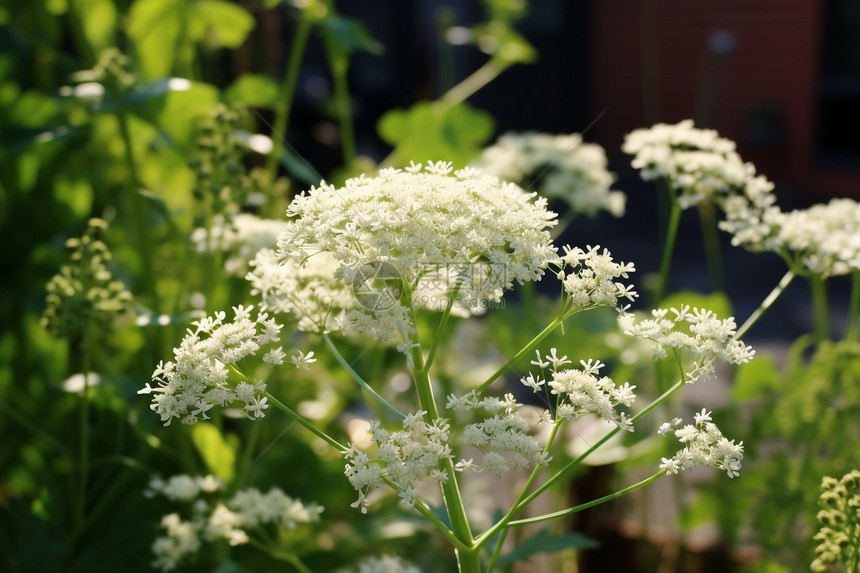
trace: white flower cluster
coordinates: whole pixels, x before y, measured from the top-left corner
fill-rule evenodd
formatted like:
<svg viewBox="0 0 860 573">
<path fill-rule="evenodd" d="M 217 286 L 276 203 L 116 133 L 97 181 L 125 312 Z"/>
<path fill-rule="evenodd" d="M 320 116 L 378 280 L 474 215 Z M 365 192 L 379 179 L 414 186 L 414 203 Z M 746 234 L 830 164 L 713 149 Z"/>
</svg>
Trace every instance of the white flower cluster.
<svg viewBox="0 0 860 573">
<path fill-rule="evenodd" d="M 441 484 L 449 479 L 447 472 L 439 467 L 441 460 L 451 458 L 452 454 L 448 442 L 450 425 L 440 418 L 431 424 L 424 421 L 425 411 L 419 411 L 404 418 L 402 431 L 390 432 L 382 428 L 379 421 L 373 421 L 369 431 L 377 447 L 376 457 L 372 458 L 353 446 L 342 453 L 349 462 L 346 466 L 345 473 L 353 487 L 358 491 L 359 499 L 351 506 L 359 508 L 365 514 L 369 505 L 368 494 L 388 483 L 397 489 L 403 505 L 413 507 L 419 496 L 417 488 L 421 482 L 429 479 Z"/>
<path fill-rule="evenodd" d="M 556 135 L 528 132 L 524 133 L 509 133 L 500 137 L 495 144 L 485 149 L 480 158 L 473 165 L 486 173 L 528 188 L 536 184 L 541 195 L 565 200 L 574 214 L 596 215 L 599 211 L 604 210 L 617 217 L 624 216 L 626 198 L 623 192 L 610 190 L 615 178 L 607 169 L 607 159 L 604 149 L 600 145 L 584 143 L 580 134 Z"/>
<path fill-rule="evenodd" d="M 825 278 L 830 276 L 848 274 L 853 270 L 860 270 L 860 203 L 851 199 L 834 199 L 826 204 L 818 204 L 806 209 L 771 214 L 767 221 L 773 232 L 765 243 L 768 249 L 783 253 L 787 257 L 798 261 L 810 272 Z"/>
<path fill-rule="evenodd" d="M 695 416 L 695 424 L 682 427 L 674 430 L 674 434 L 685 447 L 679 451 L 671 458 L 663 458 L 659 468 L 670 474 L 676 474 L 680 471 L 686 471 L 701 465 L 712 467 L 727 472 L 729 478 L 738 477 L 741 469 L 744 449 L 743 442 L 735 444 L 733 440 L 726 439 L 718 428 L 711 420 L 710 413 L 704 409 Z M 670 423 L 664 423 L 660 429 L 660 433 L 666 433 L 681 424 L 681 420 L 677 418 Z"/>
<path fill-rule="evenodd" d="M 345 314 L 356 306 L 356 298 L 343 282 L 334 278 L 340 264 L 328 253 L 322 252 L 299 259 L 291 257 L 279 261 L 273 249 L 261 249 L 250 264 L 252 269 L 246 276 L 252 287 L 251 294 L 261 298 L 261 309 L 267 312 L 292 314 L 298 322 L 297 327 L 305 332 L 328 332 L 334 330 L 349 330 Z"/>
<path fill-rule="evenodd" d="M 733 141 L 723 138 L 714 130 L 695 128 L 692 120 L 685 120 L 675 124 L 657 124 L 649 128 L 638 129 L 626 135 L 622 150 L 633 156 L 632 165 L 639 170 L 643 180 L 666 179 L 673 188 L 681 193 L 678 200 L 682 208 L 693 206 L 706 199 L 722 202 L 726 197 L 742 192 L 750 181 L 756 180 L 754 167 L 741 159 Z"/>
<path fill-rule="evenodd" d="M 458 268 L 459 296 L 471 307 L 479 307 L 480 301 L 496 300 L 516 282 L 538 280 L 547 264 L 558 259 L 547 229 L 556 224 L 555 214 L 546 209 L 546 198 L 537 198 L 513 184 L 504 183 L 473 168 L 452 172 L 451 163 L 431 162 L 425 167 L 413 165 L 405 170 L 383 168 L 377 177 L 361 177 L 348 180 L 343 188 L 323 184 L 295 197 L 288 209 L 288 229 L 280 236 L 278 255 L 281 263 L 321 251 L 330 253 L 340 265 L 339 277 L 354 290 L 369 283 L 368 277 L 416 286 L 425 278 L 436 281 L 435 271 L 449 267 Z M 402 290 L 391 288 L 391 301 L 384 306 L 363 304 L 348 316 L 362 329 L 382 340 L 401 338 L 409 305 L 421 306 L 421 300 L 401 301 Z M 443 285 L 442 297 L 453 285 Z M 442 308 L 439 304 L 427 304 L 432 308 Z"/>
<path fill-rule="evenodd" d="M 457 471 L 487 471 L 499 478 L 505 473 L 512 470 L 529 468 L 535 465 L 547 465 L 551 458 L 528 432 L 529 424 L 517 411 L 520 406 L 512 394 L 507 394 L 501 399 L 494 397 L 479 398 L 473 392 L 459 397 L 452 395 L 448 398 L 448 410 L 465 411 L 480 408 L 494 416 L 483 421 L 466 425 L 463 433 L 465 442 L 481 451 L 482 459 L 478 462 L 463 459 L 454 466 Z"/>
<path fill-rule="evenodd" d="M 364 559 L 359 565 L 356 573 L 421 573 L 421 569 L 415 566 L 405 565 L 400 557 L 396 556 L 383 556 L 381 557 L 372 557 Z"/>
<path fill-rule="evenodd" d="M 726 319 L 719 319 L 713 311 L 683 306 L 679 309 L 652 309 L 652 318 L 635 322 L 634 316 L 630 314 L 623 315 L 620 319 L 625 334 L 642 338 L 654 342 L 652 353 L 658 357 L 666 357 L 667 349 L 691 351 L 695 358 L 691 370 L 686 373 L 687 383 L 693 383 L 703 376 L 712 375 L 718 360 L 733 364 L 745 363 L 753 358 L 755 351 L 735 337 L 737 327 L 733 317 Z M 689 333 L 678 329 L 684 323 L 689 325 Z"/>
<path fill-rule="evenodd" d="M 241 306 L 233 307 L 234 317 L 233 322 L 225 322 L 226 313 L 222 312 L 193 323 L 195 330 L 190 329 L 178 348 L 174 349 L 174 361 L 159 363 L 152 375 L 152 380 L 158 384 L 154 388 L 148 383 L 137 394 L 154 394 L 151 409 L 160 415 L 166 427 L 176 417 L 186 424 L 192 424 L 199 420 L 210 419 L 206 412 L 216 405 L 223 406 L 242 401 L 245 414 L 252 419 L 263 417 L 268 405 L 264 395 L 266 384 L 260 381 L 253 384 L 243 381 L 233 385 L 228 379 L 228 366 L 256 353 L 264 347 L 279 342 L 281 325 L 270 319 L 266 313 L 259 313 L 255 319 L 250 318 L 253 306 L 245 307 Z M 263 361 L 273 364 L 282 364 L 286 356 L 280 346 L 275 346 L 263 355 Z"/>
<path fill-rule="evenodd" d="M 264 494 L 255 488 L 241 490 L 226 502 L 199 498 L 202 493 L 211 494 L 219 492 L 224 484 L 212 476 L 198 477 L 178 475 L 165 480 L 158 477 L 152 479 L 149 485 L 148 495 L 162 494 L 172 501 L 192 502 L 190 519 L 184 520 L 178 511 L 163 516 L 161 523 L 166 532 L 152 543 L 152 551 L 155 558 L 152 564 L 154 568 L 166 571 L 174 570 L 181 562 L 199 551 L 205 542 L 226 540 L 232 547 L 250 542 L 249 531 L 270 524 L 280 529 L 293 529 L 299 525 L 317 522 L 323 508 L 315 504 L 306 504 L 288 496 L 278 488 L 273 488 Z"/>
<path fill-rule="evenodd" d="M 628 274 L 635 271 L 634 263 L 615 263 L 607 248 L 601 252 L 599 246 L 588 246 L 587 250 L 565 246 L 560 268 L 556 273 L 575 310 L 582 310 L 602 306 L 614 306 L 618 304 L 619 299 L 625 298 L 632 301 L 638 296 L 632 285 L 625 285 L 617 281 L 618 278 L 628 279 Z M 630 305 L 621 307 L 622 312 Z"/>
<path fill-rule="evenodd" d="M 195 251 L 203 253 L 223 252 L 229 254 L 223 265 L 228 274 L 241 277 L 248 271 L 248 264 L 260 249 L 276 247 L 279 235 L 287 228 L 287 223 L 281 220 L 263 219 L 249 213 L 237 213 L 226 219 L 221 214 L 215 217 L 210 231 L 204 228 L 196 228 L 190 238 Z"/>
<path fill-rule="evenodd" d="M 538 350 L 536 360 L 531 363 L 543 369 L 551 366 L 552 374 L 550 380 L 546 380 L 540 375 L 529 374 L 521 379 L 522 383 L 536 392 L 541 391 L 556 396 L 551 405 L 557 419 L 573 421 L 587 414 L 593 414 L 602 419 L 613 423 L 620 428 L 632 432 L 633 428 L 631 420 L 626 413 L 616 411 L 617 406 L 631 406 L 636 397 L 633 391 L 636 387 L 627 382 L 621 386 L 617 386 L 609 377 L 599 377 L 599 371 L 604 365 L 598 360 L 579 361 L 583 369 L 558 369 L 571 362 L 566 356 L 558 357 L 556 348 L 552 348 L 550 354 L 542 358 Z"/>
</svg>

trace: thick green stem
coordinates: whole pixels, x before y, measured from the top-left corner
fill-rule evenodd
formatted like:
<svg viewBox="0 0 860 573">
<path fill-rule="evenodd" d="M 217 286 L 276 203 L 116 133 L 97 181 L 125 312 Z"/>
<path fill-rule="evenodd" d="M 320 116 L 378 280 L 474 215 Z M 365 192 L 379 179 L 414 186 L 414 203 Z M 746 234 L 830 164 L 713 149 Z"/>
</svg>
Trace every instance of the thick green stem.
<svg viewBox="0 0 860 573">
<path fill-rule="evenodd" d="M 681 212 L 681 207 L 677 199 L 676 193 L 669 183 L 665 182 L 665 187 L 670 196 L 671 202 L 671 208 L 663 250 L 658 283 L 654 297 L 654 304 L 657 305 L 663 299 L 668 281 L 674 247 L 677 235 Z"/>
<path fill-rule="evenodd" d="M 715 210 L 713 202 L 707 200 L 699 203 L 698 208 L 700 219 L 700 224 L 707 267 L 712 282 L 712 286 L 715 291 L 721 291 L 724 289 L 723 280 L 723 268 L 718 229 L 715 214 Z"/>
<path fill-rule="evenodd" d="M 313 24 L 317 18 L 318 4 L 317 0 L 309 0 L 302 10 L 301 16 L 292 42 L 285 72 L 280 88 L 272 132 L 273 148 L 271 154 L 266 161 L 266 169 L 272 181 L 277 177 L 278 166 L 283 153 L 287 134 L 289 116 L 297 85 L 301 64 Z"/>
<path fill-rule="evenodd" d="M 773 304 L 784 291 L 792 281 L 796 275 L 792 270 L 788 270 L 777 285 L 767 296 L 758 307 L 738 330 L 735 335 L 736 340 L 742 338 L 746 333 Z"/>
<path fill-rule="evenodd" d="M 339 443 L 316 426 L 311 422 L 281 402 L 270 393 L 265 391 L 268 401 L 274 405 L 288 416 L 303 426 L 312 433 L 330 445 L 338 451 L 343 452 L 347 450 L 345 446 Z"/>
<path fill-rule="evenodd" d="M 328 335 L 324 334 L 324 338 L 328 346 L 333 353 L 336 359 L 341 365 L 361 387 L 366 391 L 378 402 L 394 414 L 401 419 L 407 418 L 405 414 L 401 412 L 387 401 L 372 388 L 369 385 L 352 367 L 341 354 Z"/>
<path fill-rule="evenodd" d="M 826 285 L 825 279 L 817 275 L 809 278 L 812 294 L 813 316 L 816 341 L 820 343 L 830 338 L 829 319 L 829 314 Z"/>
<path fill-rule="evenodd" d="M 666 474 L 666 470 L 662 470 L 648 478 L 621 490 L 582 504 L 569 508 L 555 512 L 534 517 L 509 522 L 507 527 L 513 527 L 527 525 L 541 522 L 576 513 L 584 510 L 613 500 L 628 494 L 650 484 Z"/>
</svg>

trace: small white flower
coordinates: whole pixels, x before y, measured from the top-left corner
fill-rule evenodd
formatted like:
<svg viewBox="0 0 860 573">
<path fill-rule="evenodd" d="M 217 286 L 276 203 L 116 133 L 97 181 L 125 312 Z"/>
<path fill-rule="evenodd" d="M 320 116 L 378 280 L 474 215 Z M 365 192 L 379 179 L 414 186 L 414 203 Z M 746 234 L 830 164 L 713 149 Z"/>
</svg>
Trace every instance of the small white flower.
<svg viewBox="0 0 860 573">
<path fill-rule="evenodd" d="M 306 356 L 303 351 L 299 350 L 297 356 L 291 356 L 291 362 L 299 369 L 309 369 L 311 363 L 316 362 L 316 360 L 313 356 L 314 356 L 314 351 L 310 351 Z"/>
</svg>

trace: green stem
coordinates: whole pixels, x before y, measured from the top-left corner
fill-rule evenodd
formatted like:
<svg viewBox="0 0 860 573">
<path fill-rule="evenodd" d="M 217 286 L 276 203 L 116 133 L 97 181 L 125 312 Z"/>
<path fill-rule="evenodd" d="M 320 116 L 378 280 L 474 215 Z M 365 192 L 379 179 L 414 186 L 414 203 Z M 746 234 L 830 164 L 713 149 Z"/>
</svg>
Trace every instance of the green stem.
<svg viewBox="0 0 860 573">
<path fill-rule="evenodd" d="M 278 102 L 275 111 L 275 117 L 272 131 L 273 149 L 266 163 L 266 170 L 269 174 L 272 181 L 276 179 L 280 158 L 283 153 L 287 134 L 289 116 L 297 85 L 301 64 L 308 41 L 312 26 L 317 17 L 317 0 L 309 0 L 302 10 L 301 16 L 291 46 L 286 68 L 279 92 Z"/>
<path fill-rule="evenodd" d="M 734 337 L 736 339 L 742 338 L 746 333 L 773 304 L 784 291 L 796 276 L 793 270 L 789 270 L 781 279 L 777 285 L 765 298 L 759 306 L 750 316 L 745 322 L 737 331 Z"/>
<path fill-rule="evenodd" d="M 712 282 L 712 286 L 715 291 L 722 291 L 724 288 L 723 284 L 722 261 L 720 246 L 719 235 L 715 213 L 714 204 L 709 199 L 698 203 L 698 209 L 700 217 L 700 224 L 707 267 Z"/>
<path fill-rule="evenodd" d="M 238 490 L 244 488 L 248 481 L 253 457 L 259 437 L 262 425 L 258 420 L 257 423 L 251 424 L 249 435 L 243 447 L 243 453 L 239 464 L 239 468 L 235 482 L 235 488 Z"/>
<path fill-rule="evenodd" d="M 816 342 L 820 343 L 830 338 L 828 301 L 827 298 L 827 292 L 825 279 L 817 275 L 809 277 L 812 292 L 813 316 Z"/>
<path fill-rule="evenodd" d="M 478 537 L 475 542 L 475 546 L 480 546 L 488 541 L 498 531 L 509 524 L 515 515 L 523 509 L 570 471 L 620 431 L 620 427 L 615 427 L 578 457 L 570 462 L 530 494 L 526 496 L 521 495 L 519 499 L 505 516 L 492 527 Z M 631 423 L 638 421 L 667 399 L 684 384 L 684 380 L 679 380 L 669 389 L 653 401 L 640 412 L 631 418 Z M 528 490 L 524 489 L 524 494 Z"/>
<path fill-rule="evenodd" d="M 330 445 L 338 451 L 343 452 L 347 450 L 345 446 L 339 443 L 324 432 L 308 420 L 281 402 L 270 393 L 265 391 L 265 395 L 269 402 L 273 404 L 288 416 L 303 426 L 312 433 Z"/>
<path fill-rule="evenodd" d="M 137 235 L 138 243 L 138 251 L 141 256 L 143 283 L 147 292 L 151 298 L 151 308 L 156 314 L 160 314 L 160 307 L 156 284 L 156 275 L 154 267 L 153 252 L 148 225 L 148 210 L 146 201 L 141 192 L 142 185 L 134 155 L 132 139 L 128 119 L 128 114 L 121 101 L 116 101 L 117 109 L 116 115 L 121 136 L 123 143 L 125 160 L 130 180 L 131 208 L 133 212 L 133 226 Z"/>
<path fill-rule="evenodd" d="M 616 492 L 576 506 L 555 512 L 534 517 L 509 522 L 507 527 L 515 527 L 537 523 L 576 513 L 584 510 L 613 500 L 628 494 L 650 484 L 666 474 L 666 469 L 661 471 L 646 479 Z"/>
<path fill-rule="evenodd" d="M 490 562 L 487 568 L 487 573 L 492 573 L 493 570 L 500 555 L 509 530 L 508 528 L 504 528 L 499 534 L 498 540 L 495 546 L 491 557 Z"/>
<path fill-rule="evenodd" d="M 677 199 L 676 193 L 667 181 L 665 187 L 671 198 L 671 209 L 667 229 L 666 239 L 664 244 L 660 269 L 659 280 L 654 297 L 654 305 L 658 304 L 663 299 L 668 281 L 669 272 L 680 219 L 681 209 L 680 205 Z"/>
<path fill-rule="evenodd" d="M 448 321 L 458 293 L 463 283 L 458 281 L 448 298 L 446 307 L 441 318 L 434 338 L 432 342 L 431 347 L 425 362 L 424 368 L 429 371 L 435 357 L 437 351 L 441 344 Z"/>
<path fill-rule="evenodd" d="M 89 380 L 92 364 L 90 326 L 87 325 L 82 346 L 83 364 L 83 377 L 84 381 L 80 405 L 79 428 L 80 446 L 78 472 L 79 476 L 78 483 L 77 501 L 75 511 L 75 529 L 80 532 L 86 517 L 86 505 L 89 475 Z"/>
<path fill-rule="evenodd" d="M 522 348 L 515 356 L 510 359 L 474 390 L 478 393 L 482 392 L 488 387 L 514 364 L 532 350 L 545 338 L 561 325 L 566 316 L 562 314 L 558 316 L 545 328 Z"/>
<path fill-rule="evenodd" d="M 354 162 L 356 155 L 356 147 L 348 83 L 347 78 L 349 63 L 348 55 L 339 52 L 331 33 L 326 33 L 325 40 L 326 54 L 333 81 L 335 109 L 338 119 L 344 167 L 349 168 Z"/>
<path fill-rule="evenodd" d="M 323 334 L 325 340 L 328 346 L 333 353 L 336 359 L 341 365 L 361 387 L 366 391 L 378 402 L 394 414 L 401 419 L 407 418 L 405 414 L 401 412 L 387 401 L 372 388 L 361 377 L 350 365 L 337 349 L 333 342 L 327 334 Z"/>
<path fill-rule="evenodd" d="M 456 549 L 455 553 L 457 560 L 459 573 L 481 573 L 480 556 L 478 551 L 474 549 Z"/>
<path fill-rule="evenodd" d="M 483 87 L 491 82 L 510 66 L 511 64 L 493 57 L 469 76 L 447 91 L 440 99 L 441 102 L 451 106 L 457 105 L 463 102 Z"/>
<path fill-rule="evenodd" d="M 853 342 L 856 335 L 858 318 L 860 318 L 860 271 L 854 270 L 852 273 L 852 284 L 850 298 L 850 304 L 844 339 L 849 342 Z"/>
</svg>

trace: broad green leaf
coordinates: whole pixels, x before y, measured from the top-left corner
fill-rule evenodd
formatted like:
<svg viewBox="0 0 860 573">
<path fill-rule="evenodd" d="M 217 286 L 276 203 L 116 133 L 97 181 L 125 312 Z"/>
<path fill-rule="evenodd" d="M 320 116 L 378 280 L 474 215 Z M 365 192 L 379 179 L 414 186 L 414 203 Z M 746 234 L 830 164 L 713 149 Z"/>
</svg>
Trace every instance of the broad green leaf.
<svg viewBox="0 0 860 573">
<path fill-rule="evenodd" d="M 212 424 L 204 422 L 198 422 L 191 427 L 191 436 L 194 444 L 212 474 L 229 483 L 233 480 L 236 455 L 235 444 L 231 444 L 223 438 L 221 432 Z"/>
<path fill-rule="evenodd" d="M 225 92 L 225 100 L 229 103 L 235 103 L 240 102 L 252 107 L 261 108 L 273 108 L 279 97 L 279 87 L 277 82 L 272 78 L 267 76 L 254 74 L 245 74 L 238 78 Z"/>
<path fill-rule="evenodd" d="M 213 86 L 200 82 L 194 82 L 187 91 L 168 91 L 163 108 L 158 115 L 157 122 L 159 126 L 175 145 L 182 147 L 189 145 L 195 136 L 195 127 L 197 119 L 209 112 L 218 100 L 218 90 Z"/>
<path fill-rule="evenodd" d="M 115 45 L 115 40 L 117 21 L 117 9 L 113 0 L 76 0 L 75 7 L 76 17 L 80 19 L 82 30 L 93 53 L 97 54 L 106 48 Z"/>
<path fill-rule="evenodd" d="M 255 20 L 249 12 L 237 4 L 223 0 L 199 0 L 193 4 L 189 17 L 190 35 L 194 40 L 202 42 L 206 47 L 213 48 L 225 47 L 230 48 L 237 48 L 243 44 L 248 34 L 255 27 Z"/>
<path fill-rule="evenodd" d="M 137 0 L 131 4 L 128 16 L 127 32 L 134 45 L 139 67 L 144 77 L 153 79 L 168 76 L 172 69 L 178 40 L 180 36 L 183 8 L 183 0 Z"/>
<path fill-rule="evenodd" d="M 568 549 L 581 549 L 597 547 L 597 542 L 582 535 L 574 532 L 562 533 L 553 533 L 546 530 L 542 531 L 520 543 L 514 550 L 499 559 L 498 563 L 502 565 L 525 560 L 534 554 L 543 553 L 552 553 Z"/>
<path fill-rule="evenodd" d="M 777 369 L 772 356 L 766 354 L 757 356 L 751 362 L 739 365 L 736 372 L 735 383 L 732 392 L 732 399 L 736 401 L 743 401 L 765 396 L 771 390 L 780 386 L 781 376 Z"/>
<path fill-rule="evenodd" d="M 341 55 L 348 55 L 356 51 L 361 50 L 374 54 L 381 54 L 383 50 L 383 45 L 373 38 L 362 22 L 349 18 L 336 16 L 327 18 L 322 23 L 322 28 L 331 46 Z"/>
<path fill-rule="evenodd" d="M 86 217 L 90 214 L 93 202 L 93 191 L 92 186 L 89 180 L 84 178 L 79 178 L 66 172 L 59 172 L 54 181 L 54 198 L 57 202 L 67 205 L 71 211 L 77 218 L 82 219 Z"/>
<path fill-rule="evenodd" d="M 392 110 L 383 115 L 378 125 L 379 135 L 388 143 L 395 146 L 394 155 L 396 165 L 408 165 L 410 161 L 421 162 L 429 160 L 440 161 L 451 161 L 457 166 L 463 166 L 480 154 L 482 146 L 493 133 L 493 120 L 490 114 L 472 107 L 464 103 L 452 107 L 439 102 L 420 102 L 407 110 Z"/>
<path fill-rule="evenodd" d="M 11 107 L 7 121 L 15 125 L 23 127 L 39 127 L 44 125 L 56 114 L 58 107 L 55 99 L 42 93 L 34 91 L 27 91 L 19 96 Z"/>
</svg>

